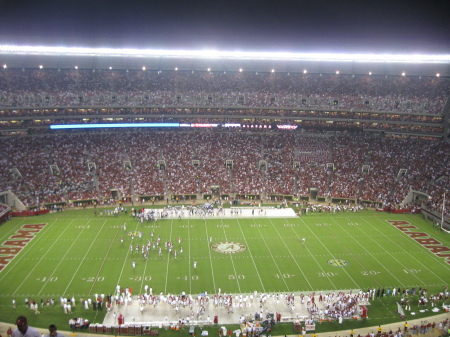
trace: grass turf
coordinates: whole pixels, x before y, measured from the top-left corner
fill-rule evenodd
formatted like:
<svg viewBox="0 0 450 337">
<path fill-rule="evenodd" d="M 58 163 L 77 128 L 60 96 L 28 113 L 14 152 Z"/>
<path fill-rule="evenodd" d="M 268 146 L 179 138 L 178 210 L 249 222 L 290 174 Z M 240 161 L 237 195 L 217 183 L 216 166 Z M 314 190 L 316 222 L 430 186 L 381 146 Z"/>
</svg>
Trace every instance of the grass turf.
<svg viewBox="0 0 450 337">
<path fill-rule="evenodd" d="M 450 266 L 404 233 L 387 222 L 387 220 L 404 220 L 417 227 L 414 231 L 424 232 L 449 248 L 450 236 L 438 231 L 420 215 L 398 215 L 365 211 L 359 213 L 313 214 L 296 218 L 276 218 L 216 219 L 169 219 L 140 224 L 128 214 L 121 214 L 117 217 L 94 215 L 94 209 L 65 211 L 36 217 L 15 218 L 0 225 L 0 242 L 4 242 L 26 224 L 46 224 L 42 231 L 0 272 L 0 315 L 3 321 L 12 323 L 19 314 L 28 314 L 31 326 L 45 327 L 52 322 L 64 328 L 70 316 L 82 316 L 93 322 L 102 322 L 105 312 L 85 311 L 78 303 L 73 315 L 65 315 L 59 304 L 60 296 L 80 298 L 92 297 L 97 293 L 112 294 L 117 284 L 133 288 L 133 294 L 142 293 L 145 285 L 152 287 L 154 293 L 215 293 L 220 289 L 228 293 L 273 292 L 279 293 L 324 291 L 377 288 L 428 288 L 429 294 L 438 292 L 448 285 L 450 278 Z M 397 320 L 395 298 L 376 299 L 369 309 L 370 324 L 375 325 Z M 152 231 L 161 237 L 163 253 L 160 257 L 155 249 L 146 260 L 140 252 L 130 252 L 130 244 L 141 246 L 150 239 Z M 211 249 L 211 245 L 218 242 L 233 242 L 241 244 L 246 249 L 237 254 L 222 254 Z M 56 303 L 54 307 L 46 306 L 40 309 L 42 315 L 35 315 L 24 306 L 26 296 L 39 303 L 53 297 Z M 176 259 L 164 247 L 164 241 L 172 241 L 176 250 L 183 249 Z M 142 232 L 142 238 L 128 236 L 130 232 Z M 336 329 L 332 323 L 322 329 Z M 16 300 L 17 308 L 12 308 L 12 299 Z M 123 222 L 127 222 L 127 231 L 123 229 Z M 134 259 L 137 268 L 131 267 Z M 197 268 L 192 267 L 197 260 Z M 123 235 L 124 243 L 119 242 Z"/>
</svg>

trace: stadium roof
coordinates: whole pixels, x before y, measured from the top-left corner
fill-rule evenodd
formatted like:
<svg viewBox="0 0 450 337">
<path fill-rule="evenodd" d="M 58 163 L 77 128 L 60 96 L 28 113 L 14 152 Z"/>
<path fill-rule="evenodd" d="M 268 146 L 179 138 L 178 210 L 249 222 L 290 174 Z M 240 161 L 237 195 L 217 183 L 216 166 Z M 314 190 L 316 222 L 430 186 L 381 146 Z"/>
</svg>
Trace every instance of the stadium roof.
<svg viewBox="0 0 450 337">
<path fill-rule="evenodd" d="M 54 69 L 97 69 L 134 70 L 143 69 L 147 70 L 214 71 L 286 72 L 331 73 L 353 74 L 398 75 L 402 74 L 411 75 L 434 76 L 438 74 L 442 76 L 450 76 L 450 55 L 386 54 L 315 53 L 254 52 L 203 50 L 175 50 L 100 48 L 25 46 L 0 45 L 0 64 L 5 68 L 17 68 L 36 69 L 40 67 Z"/>
</svg>

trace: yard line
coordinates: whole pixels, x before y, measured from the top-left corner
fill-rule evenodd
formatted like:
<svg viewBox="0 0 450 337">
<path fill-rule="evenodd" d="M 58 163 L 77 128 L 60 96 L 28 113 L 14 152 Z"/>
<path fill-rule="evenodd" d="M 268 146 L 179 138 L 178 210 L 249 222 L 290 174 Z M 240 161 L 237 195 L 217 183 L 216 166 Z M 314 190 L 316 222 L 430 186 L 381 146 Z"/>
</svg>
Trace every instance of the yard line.
<svg viewBox="0 0 450 337">
<path fill-rule="evenodd" d="M 251 258 L 255 268 L 257 274 L 262 287 L 263 292 L 265 293 L 266 291 L 260 275 L 252 254 L 248 243 L 241 226 L 239 219 L 237 219 L 238 224 L 245 242 Z"/>
<path fill-rule="evenodd" d="M 288 291 L 290 292 L 289 286 L 288 286 L 284 277 L 282 277 L 282 273 L 283 274 L 279 268 L 279 267 L 265 239 L 264 235 L 262 235 L 261 231 L 258 225 L 255 227 L 257 228 L 261 238 L 266 246 L 267 249 L 270 254 L 270 255 L 278 270 L 279 274 L 281 277 L 284 283 L 287 290 Z M 254 223 L 255 223 L 255 219 L 252 219 Z"/>
<path fill-rule="evenodd" d="M 308 229 L 316 238 L 328 252 L 333 258 L 335 258 L 333 254 L 332 255 L 328 248 L 316 234 L 311 229 L 309 225 L 304 221 L 302 217 L 300 217 L 301 220 L 305 225 Z M 357 283 L 345 269 L 346 268 L 342 268 L 342 269 L 353 282 L 356 286 L 356 288 L 361 289 L 361 288 Z"/>
<path fill-rule="evenodd" d="M 167 286 L 169 273 L 169 269 L 170 257 L 169 248 L 167 253 L 168 255 L 167 263 L 166 274 L 165 288 L 164 292 L 166 295 L 167 291 Z M 172 242 L 171 240 L 173 228 L 173 217 L 171 220 L 170 230 L 169 241 Z"/>
<path fill-rule="evenodd" d="M 333 218 L 333 220 L 337 225 L 340 228 L 346 233 L 372 257 L 375 260 L 385 269 L 387 273 L 392 275 L 404 288 L 405 284 L 401 281 L 385 267 L 383 263 L 382 263 L 363 245 L 362 245 L 360 241 L 355 239 L 347 230 L 336 221 Z M 364 270 L 368 271 L 357 259 L 345 246 L 346 245 L 341 244 L 350 254 L 360 265 Z M 370 240 L 371 240 L 376 243 L 379 247 L 382 247 L 378 242 L 371 237 L 369 236 Z M 375 282 L 382 286 L 374 277 L 374 276 L 369 273 L 368 273 Z M 401 264 L 392 254 L 390 256 L 395 259 L 395 260 Z M 350 218 L 344 217 L 350 222 L 355 222 L 348 219 Z M 339 239 L 335 239 L 336 241 L 340 243 Z M 354 227 L 360 227 L 358 226 L 352 226 Z M 361 231 L 363 231 L 359 228 L 357 228 Z"/>
<path fill-rule="evenodd" d="M 97 234 L 91 244 L 89 248 L 87 249 L 85 254 L 82 260 L 78 265 L 78 266 L 66 288 L 62 294 L 62 295 L 66 294 L 67 291 L 70 285 L 73 281 L 78 271 L 84 263 L 84 261 L 90 250 L 95 242 L 96 242 L 97 238 L 102 230 L 107 221 L 108 220 L 105 220 L 100 230 L 98 230 Z M 90 220 L 87 223 L 88 225 L 91 220 Z"/>
<path fill-rule="evenodd" d="M 143 293 L 142 289 L 143 289 L 144 282 L 146 277 L 145 275 L 148 262 L 151 258 L 150 257 L 149 258 L 153 243 L 152 241 L 149 250 L 149 252 L 147 252 L 147 258 L 144 259 L 146 260 L 145 262 L 143 274 L 140 289 L 140 293 Z M 152 253 L 154 254 L 157 252 Z M 154 250 L 156 251 L 156 249 Z"/>
<path fill-rule="evenodd" d="M 89 291 L 88 296 L 90 296 L 93 288 L 96 283 L 102 269 L 106 259 L 111 249 L 112 245 L 116 242 L 116 238 L 119 230 L 121 229 L 119 225 L 114 236 L 114 237 L 110 244 L 108 251 L 107 251 L 105 256 L 100 267 L 96 276 Z"/>
<path fill-rule="evenodd" d="M 115 284 L 120 285 L 121 276 L 122 276 L 125 265 L 127 262 L 127 258 L 129 254 L 130 250 L 130 248 L 129 250 L 127 246 L 127 253 L 125 257 L 124 262 L 122 266 L 121 272 L 120 272 L 117 283 Z M 139 220 L 136 225 L 135 232 L 136 230 L 137 229 L 139 225 Z M 134 250 L 134 247 L 133 248 Z"/>
<path fill-rule="evenodd" d="M 11 237 L 14 233 L 11 232 L 16 231 L 21 228 L 23 223 L 25 220 L 25 218 L 22 218 L 21 222 L 17 224 L 18 225 L 12 227 L 1 239 L 0 237 L 0 242 L 4 242 L 2 241 L 6 240 Z"/>
<path fill-rule="evenodd" d="M 15 295 L 18 290 L 22 285 L 30 276 L 37 267 L 39 264 L 39 262 L 35 264 L 34 265 L 30 272 L 23 280 L 16 289 L 12 295 Z M 68 225 L 61 233 L 56 240 L 54 240 L 52 244 L 47 250 L 43 256 L 44 257 L 46 256 L 53 246 L 57 243 L 59 239 L 63 234 L 69 227 Z"/>
<path fill-rule="evenodd" d="M 204 223 L 206 234 L 206 241 L 208 248 L 209 257 L 211 270 L 212 278 L 213 282 L 214 292 L 217 293 L 217 290 L 215 282 L 214 271 L 212 263 L 211 250 L 210 246 L 209 245 L 209 236 L 206 223 L 206 219 L 204 219 Z"/>
<path fill-rule="evenodd" d="M 72 244 L 70 246 L 66 251 L 66 252 L 62 258 L 60 260 L 58 264 L 53 270 L 51 274 L 47 279 L 47 280 L 42 287 L 38 294 L 38 296 L 40 296 L 42 291 L 45 287 L 49 281 L 52 276 L 53 278 L 53 276 L 60 265 L 69 252 L 72 247 L 76 242 L 79 237 L 83 232 L 86 227 L 85 225 L 84 228 L 79 233 L 75 240 L 72 240 Z M 67 227 L 70 227 L 74 220 L 73 218 L 72 220 Z"/>
<path fill-rule="evenodd" d="M 0 282 L 1 281 L 10 273 L 14 266 L 16 266 L 20 263 L 17 263 L 13 265 L 8 265 L 11 267 L 3 269 L 0 273 L 2 273 L 2 277 L 0 278 Z M 13 257 L 14 258 L 10 260 L 10 263 L 14 260 L 20 255 L 20 258 L 18 258 L 17 262 L 20 262 L 24 257 L 28 253 L 22 253 L 22 249 L 21 252 Z M 32 247 L 40 240 L 35 240 L 35 237 L 33 237 L 33 238 L 26 246 L 27 248 L 30 244 L 30 247 Z M 16 227 L 11 230 L 15 230 L 22 227 Z M 23 220 L 20 222 L 22 223 L 25 221 Z M 44 231 L 42 230 L 40 233 L 41 233 Z M 43 228 L 45 229 L 47 226 Z M 53 222 L 54 223 L 56 220 Z"/>
<path fill-rule="evenodd" d="M 446 268 L 444 269 L 449 269 L 450 271 L 450 265 L 445 262 L 443 261 L 445 260 L 439 259 L 438 258 L 439 264 L 440 264 Z M 425 246 L 420 245 L 423 251 L 424 250 L 428 252 L 430 251 L 424 247 Z M 407 221 L 410 221 L 412 225 L 413 224 L 415 223 L 414 219 L 410 220 Z M 409 218 L 414 216 L 413 215 L 409 216 L 408 215 L 408 219 L 411 219 Z M 392 225 L 391 227 L 393 227 Z M 444 243 L 443 245 L 445 245 Z"/>
<path fill-rule="evenodd" d="M 280 234 L 278 230 L 269 217 L 270 224 L 271 223 L 273 228 L 274 228 L 289 252 L 289 253 L 308 284 L 312 291 L 313 290 L 314 290 L 307 277 L 304 273 L 302 269 L 299 265 L 296 258 L 293 255 L 291 251 L 285 241 Z M 312 256 L 319 267 L 324 272 L 323 268 L 321 266 L 317 261 L 316 259 L 310 252 L 310 251 L 305 244 L 306 248 L 310 254 Z M 299 240 L 300 243 L 300 238 L 296 232 L 294 231 L 293 227 L 290 227 L 291 229 Z M 329 276 L 327 276 L 331 284 L 335 287 Z M 283 219 L 288 222 L 290 222 L 286 219 Z"/>
<path fill-rule="evenodd" d="M 235 280 L 236 279 L 239 291 L 239 293 L 243 293 L 241 291 L 239 279 L 237 275 L 237 274 L 233 258 L 233 254 L 228 254 L 230 257 L 232 263 L 235 276 Z M 226 234 L 225 227 L 223 225 L 223 221 L 224 220 L 220 219 L 222 224 L 223 232 L 224 230 L 225 240 L 228 241 L 227 235 Z"/>
<path fill-rule="evenodd" d="M 191 248 L 190 235 L 190 221 L 188 217 L 188 219 L 188 257 L 188 261 L 189 269 L 188 267 L 189 279 L 189 294 L 192 294 L 192 285 L 191 268 L 191 253 L 190 246 Z"/>
<path fill-rule="evenodd" d="M 444 283 L 442 284 L 446 284 L 449 281 L 443 279 L 431 270 L 430 269 L 411 254 L 406 251 L 407 250 L 399 246 L 397 247 L 401 249 L 405 252 L 413 259 L 424 268 L 425 268 L 432 274 L 438 278 Z M 379 229 L 371 224 L 367 220 L 363 219 L 365 221 L 372 227 L 378 231 L 378 232 L 382 233 Z M 423 248 L 424 251 L 426 249 L 422 246 L 418 244 L 417 245 Z M 395 242 L 391 239 L 388 240 L 395 244 Z M 392 229 L 397 230 L 397 229 L 392 226 L 391 225 Z M 383 220 L 378 220 L 385 222 Z M 390 238 L 388 237 L 386 236 L 386 238 Z M 428 250 L 425 251 L 429 252 Z"/>
</svg>

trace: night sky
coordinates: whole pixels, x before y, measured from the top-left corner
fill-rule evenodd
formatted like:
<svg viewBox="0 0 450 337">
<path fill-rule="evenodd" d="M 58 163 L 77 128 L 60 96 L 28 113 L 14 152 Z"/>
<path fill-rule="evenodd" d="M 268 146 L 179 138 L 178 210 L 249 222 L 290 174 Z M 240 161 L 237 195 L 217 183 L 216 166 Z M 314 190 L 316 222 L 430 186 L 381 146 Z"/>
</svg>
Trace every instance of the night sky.
<svg viewBox="0 0 450 337">
<path fill-rule="evenodd" d="M 127 1 L 79 0 L 0 0 L 0 44 L 70 46 L 154 48 L 181 49 L 214 49 L 218 50 L 316 52 L 437 53 L 450 53 L 450 1 L 426 1 L 418 2 L 398 0 L 384 1 L 356 0 L 352 1 L 332 0 L 298 1 L 294 0 L 263 1 L 245 0 L 215 1 L 131 0 Z"/>
</svg>

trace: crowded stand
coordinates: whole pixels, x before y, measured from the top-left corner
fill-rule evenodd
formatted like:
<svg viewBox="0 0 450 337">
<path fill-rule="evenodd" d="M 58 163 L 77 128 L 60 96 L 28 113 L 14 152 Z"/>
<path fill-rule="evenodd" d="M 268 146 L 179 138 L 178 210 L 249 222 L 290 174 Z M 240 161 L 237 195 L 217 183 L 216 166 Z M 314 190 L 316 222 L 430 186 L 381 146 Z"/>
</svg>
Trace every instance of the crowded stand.
<svg viewBox="0 0 450 337">
<path fill-rule="evenodd" d="M 441 114 L 449 93 L 450 86 L 447 80 L 434 77 L 328 74 L 201 72 L 167 71 L 107 70 L 5 69 L 0 72 L 0 107 L 7 108 L 31 107 L 122 106 L 130 107 L 145 106 L 190 106 L 231 107 L 235 106 L 252 107 L 278 107 L 332 109 L 371 111 L 385 111 L 410 113 Z M 62 111 L 49 113 L 58 115 Z"/>
<path fill-rule="evenodd" d="M 448 143 L 420 139 L 385 137 L 373 134 L 313 134 L 294 132 L 254 132 L 197 130 L 196 132 L 136 132 L 70 133 L 38 136 L 8 137 L 0 138 L 2 153 L 0 169 L 0 190 L 12 190 L 26 206 L 93 199 L 110 199 L 112 190 L 118 191 L 118 196 L 132 198 L 147 196 L 193 195 L 201 198 L 205 195 L 212 195 L 214 186 L 218 190 L 217 197 L 221 195 L 255 195 L 264 200 L 272 195 L 310 196 L 311 188 L 316 188 L 319 196 L 373 201 L 394 207 L 402 203 L 409 191 L 420 191 L 432 197 L 426 203 L 438 210 L 442 209 L 442 194 L 450 188 L 450 148 Z M 446 214 L 450 208 L 447 197 Z"/>
<path fill-rule="evenodd" d="M 26 206 L 94 199 L 100 201 L 118 197 L 136 200 L 141 197 L 202 196 L 240 195 L 269 199 L 274 196 L 306 197 L 316 189 L 318 196 L 376 202 L 393 207 L 400 205 L 411 190 L 423 192 L 430 196 L 426 203 L 430 208 L 449 210 L 448 204 L 442 206 L 442 194 L 450 188 L 449 144 L 413 138 L 382 137 L 379 132 L 415 133 L 443 135 L 444 108 L 450 92 L 448 79 L 438 77 L 328 74 L 180 71 L 30 69 L 3 69 L 0 73 L 0 119 L 0 129 L 46 127 L 30 131 L 34 136 L 0 138 L 0 190 L 12 190 Z M 170 122 L 182 123 L 240 123 L 241 130 L 217 130 L 134 132 L 130 129 L 119 132 L 84 133 L 48 132 L 49 124 Z M 279 122 L 300 128 L 293 133 L 275 129 Z M 264 129 L 254 129 L 252 124 L 263 125 Z M 351 135 L 341 130 L 355 130 Z"/>
</svg>

